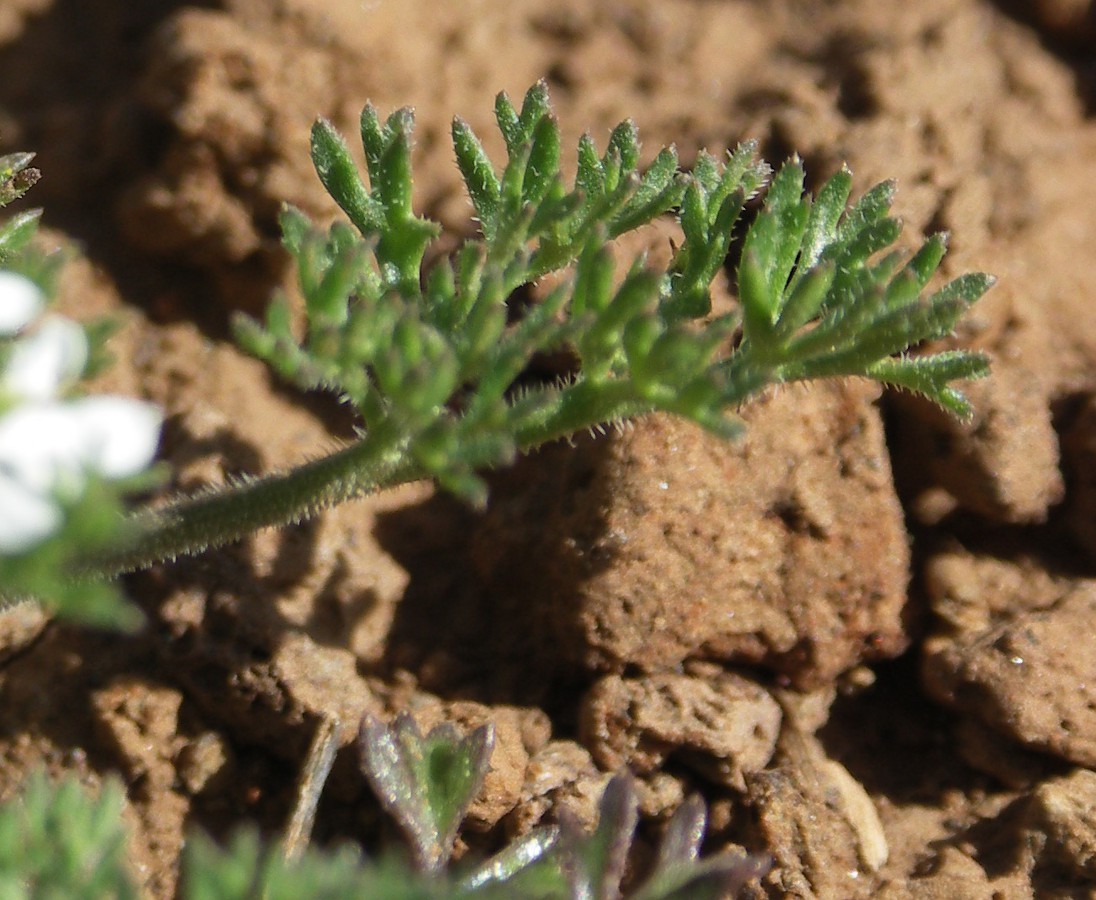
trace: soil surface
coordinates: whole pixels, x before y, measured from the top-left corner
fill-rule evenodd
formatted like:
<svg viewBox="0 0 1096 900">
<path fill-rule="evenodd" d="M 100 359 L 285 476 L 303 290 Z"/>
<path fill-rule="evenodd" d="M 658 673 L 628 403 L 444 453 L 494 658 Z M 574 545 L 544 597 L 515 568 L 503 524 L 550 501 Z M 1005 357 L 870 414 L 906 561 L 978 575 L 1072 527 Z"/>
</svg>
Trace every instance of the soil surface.
<svg viewBox="0 0 1096 900">
<path fill-rule="evenodd" d="M 47 239 L 81 250 L 64 275 L 61 304 L 74 317 L 113 312 L 125 321 L 103 389 L 156 400 L 169 412 L 162 448 L 180 490 L 289 465 L 349 435 L 350 424 L 331 399 L 291 392 L 232 346 L 225 326 L 233 310 L 256 311 L 287 275 L 275 217 L 286 200 L 325 220 L 335 215 L 308 163 L 308 126 L 321 114 L 352 135 L 361 105 L 417 108 L 418 207 L 460 236 L 473 227 L 447 139 L 452 114 L 491 136 L 493 95 L 547 79 L 568 147 L 587 129 L 602 143 L 618 120 L 635 117 L 649 154 L 674 141 L 685 160 L 755 137 L 772 163 L 800 153 L 814 185 L 848 162 L 859 190 L 894 176 L 909 240 L 944 228 L 952 237 L 946 272 L 993 271 L 1000 282 L 962 324 L 958 341 L 993 355 L 994 377 L 969 387 L 978 414 L 963 427 L 914 400 L 851 383 L 784 389 L 747 410 L 748 436 L 731 446 L 655 416 L 614 435 L 545 450 L 496 475 L 491 506 L 482 516 L 420 484 L 347 505 L 315 521 L 128 578 L 125 590 L 147 612 L 147 628 L 128 637 L 59 626 L 26 605 L 0 616 L 0 796 L 9 796 L 34 768 L 78 772 L 90 786 L 119 771 L 128 785 L 133 867 L 151 897 L 173 897 L 183 836 L 198 827 L 220 836 L 246 821 L 275 836 L 285 827 L 301 762 L 318 723 L 338 715 L 345 743 L 322 803 L 314 839 L 378 845 L 389 826 L 356 771 L 351 736 L 362 713 L 497 727 L 492 776 L 463 833 L 460 852 L 485 852 L 567 808 L 588 822 L 609 773 L 627 767 L 638 777 L 648 835 L 696 791 L 711 807 L 709 851 L 740 845 L 776 861 L 753 898 L 1067 898 L 1096 896 L 1096 358 L 1096 126 L 1096 12 L 1087 0 L 921 0 L 911 3 L 810 0 L 370 0 L 5 0 L 0 5 L 0 150 L 35 149 L 45 177 L 29 199 L 46 208 Z"/>
</svg>

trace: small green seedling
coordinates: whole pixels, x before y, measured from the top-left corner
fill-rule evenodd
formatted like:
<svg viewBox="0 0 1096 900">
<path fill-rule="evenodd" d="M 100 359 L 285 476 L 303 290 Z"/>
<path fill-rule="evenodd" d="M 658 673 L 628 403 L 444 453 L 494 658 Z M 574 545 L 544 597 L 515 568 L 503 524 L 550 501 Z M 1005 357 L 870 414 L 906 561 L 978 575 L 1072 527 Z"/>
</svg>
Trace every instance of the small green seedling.
<svg viewBox="0 0 1096 900">
<path fill-rule="evenodd" d="M 358 739 L 363 771 L 384 807 L 399 823 L 410 843 L 417 863 L 426 872 L 436 872 L 449 862 L 458 831 L 468 808 L 479 792 L 487 773 L 494 740 L 494 730 L 486 724 L 462 739 L 451 723 L 440 724 L 423 737 L 410 714 L 401 713 L 390 728 L 370 717 L 363 719 Z"/>
<path fill-rule="evenodd" d="M 669 820 L 650 871 L 639 884 L 625 894 L 623 884 L 629 862 L 633 862 L 632 845 L 638 821 L 638 799 L 632 778 L 625 773 L 609 780 L 599 805 L 598 826 L 588 834 L 571 814 L 561 813 L 559 826 L 540 826 L 449 885 L 449 897 L 471 896 L 573 900 L 703 900 L 734 897 L 745 882 L 761 877 L 768 869 L 767 859 L 730 852 L 699 859 L 706 821 L 705 804 L 696 796 L 684 802 Z M 363 771 L 386 810 L 398 821 L 410 843 L 418 870 L 438 877 L 448 864 L 459 825 L 482 787 L 492 747 L 492 730 L 484 725 L 462 738 L 450 724 L 440 725 L 424 737 L 409 715 L 402 714 L 389 726 L 367 716 L 363 721 L 358 741 Z"/>
</svg>

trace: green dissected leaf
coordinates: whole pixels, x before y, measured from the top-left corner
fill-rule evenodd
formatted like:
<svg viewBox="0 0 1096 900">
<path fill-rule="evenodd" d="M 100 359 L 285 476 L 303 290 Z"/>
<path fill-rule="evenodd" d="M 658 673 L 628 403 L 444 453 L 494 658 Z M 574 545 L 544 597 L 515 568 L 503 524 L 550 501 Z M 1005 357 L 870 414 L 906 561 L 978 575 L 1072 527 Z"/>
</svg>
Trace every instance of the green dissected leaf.
<svg viewBox="0 0 1096 900">
<path fill-rule="evenodd" d="M 523 141 L 529 141 L 542 119 L 551 115 L 552 113 L 547 83 L 542 79 L 530 87 L 525 94 L 520 115 L 520 130 Z"/>
<path fill-rule="evenodd" d="M 924 298 L 945 249 L 943 237 L 931 237 L 912 257 L 892 248 L 901 226 L 889 213 L 895 186 L 885 181 L 848 206 L 852 176 L 844 169 L 827 180 L 813 201 L 805 190 L 803 166 L 794 159 L 779 170 L 751 227 L 736 235 L 744 206 L 771 174 L 748 142 L 720 160 L 700 152 L 689 174 L 680 170 L 673 148 L 660 151 L 645 174 L 639 171 L 639 139 L 630 121 L 615 128 L 602 155 L 589 135 L 579 141 L 576 179 L 569 188 L 561 181 L 559 132 L 543 81 L 528 90 L 519 109 L 502 93 L 494 106 L 508 157 L 496 167 L 464 121 L 453 122 L 456 157 L 482 228 L 447 258 L 425 264 L 438 226 L 412 212 L 412 114 L 400 109 L 384 121 L 368 106 L 360 122 L 369 187 L 355 171 L 345 144 L 326 121 L 313 130 L 313 150 L 319 176 L 356 226 L 316 231 L 291 210 L 283 215 L 286 244 L 295 258 L 305 307 L 303 336 L 293 338 L 285 308 L 239 331 L 247 347 L 300 386 L 329 388 L 354 405 L 364 426 L 359 442 L 269 485 L 292 484 L 284 502 L 264 499 L 266 522 L 293 520 L 396 479 L 428 477 L 478 503 L 485 497 L 481 471 L 550 440 L 655 410 L 686 417 L 719 434 L 734 435 L 741 427 L 730 411 L 773 384 L 805 378 L 890 373 L 951 409 L 958 408 L 947 384 L 884 362 L 908 347 L 948 335 L 963 311 L 990 285 L 986 276 L 969 275 Z M 652 272 L 644 256 L 615 267 L 611 242 L 665 213 L 675 217 L 682 233 L 667 267 Z M 737 285 L 740 317 L 711 320 L 713 282 L 726 267 L 733 239 L 744 245 L 731 284 Z M 533 365 L 550 354 L 567 362 L 555 380 L 530 378 Z M 218 505 L 217 528 L 238 536 L 241 527 L 227 524 Z M 941 380 L 956 368 L 934 369 Z"/>
<path fill-rule="evenodd" d="M 588 133 L 584 133 L 579 140 L 577 156 L 576 189 L 582 192 L 587 203 L 592 203 L 594 199 L 603 195 L 605 191 L 605 170 L 594 140 Z"/>
<path fill-rule="evenodd" d="M 606 151 L 606 159 L 616 158 L 621 173 L 634 172 L 639 164 L 639 150 L 638 129 L 634 120 L 628 119 L 618 124 L 611 132 Z M 610 184 L 610 189 L 616 186 Z"/>
<path fill-rule="evenodd" d="M 743 344 L 725 369 L 732 384 L 862 375 L 875 378 L 880 371 L 893 371 L 887 360 L 915 345 L 948 336 L 963 312 L 991 286 L 992 278 L 978 274 L 963 276 L 928 297 L 921 296 L 944 256 L 946 241 L 942 235 L 931 236 L 912 257 L 889 249 L 900 235 L 900 222 L 889 216 L 894 184 L 886 182 L 871 189 L 858 201 L 846 209 L 851 176 L 845 169 L 827 181 L 813 205 L 802 192 L 803 172 L 798 166 L 784 166 L 770 188 L 763 208 L 745 238 L 737 279 L 743 314 Z M 943 381 L 931 383 L 926 373 L 907 377 L 908 383 L 953 411 L 965 408 Z M 959 371 L 942 367 L 940 373 Z"/>
<path fill-rule="evenodd" d="M 933 237 L 909 260 L 897 252 L 874 258 L 893 244 L 901 227 L 889 214 L 894 187 L 887 181 L 848 206 L 852 175 L 844 169 L 828 179 L 813 202 L 805 192 L 803 166 L 794 158 L 777 172 L 760 212 L 744 238 L 737 278 L 744 338 L 733 359 L 726 356 L 733 324 L 696 330 L 677 327 L 710 311 L 710 285 L 724 264 L 745 201 L 764 183 L 769 168 L 756 160 L 754 144 L 742 144 L 722 163 L 702 152 L 687 178 L 679 172 L 673 148 L 661 151 L 646 174 L 638 175 L 639 143 L 633 122 L 615 128 L 602 155 L 588 134 L 579 141 L 576 181 L 569 194 L 561 187 L 559 132 L 542 82 L 526 93 L 519 112 L 504 94 L 496 100 L 496 116 L 509 153 L 500 178 L 468 125 L 457 119 L 453 131 L 455 152 L 483 228 L 486 256 L 471 242 L 462 253 L 459 273 L 443 263 L 437 275 L 416 273 L 430 229 L 418 230 L 389 284 L 411 297 L 425 279 L 424 315 L 434 326 L 437 346 L 429 360 L 407 359 L 411 346 L 390 340 L 396 320 L 373 321 L 374 352 L 350 357 L 371 372 L 394 417 L 421 430 L 409 447 L 435 477 L 482 497 L 472 458 L 487 448 L 512 448 L 504 429 L 561 428 L 584 408 L 595 419 L 600 391 L 617 398 L 604 409 L 657 408 L 685 416 L 720 434 L 736 434 L 741 425 L 723 411 L 776 380 L 863 373 L 879 359 L 950 331 L 963 309 L 987 285 L 983 279 L 964 280 L 925 301 L 919 298 L 945 251 L 943 238 Z M 408 153 L 412 117 L 394 113 L 384 126 L 368 108 L 362 124 L 367 163 L 384 210 L 395 209 L 410 223 Z M 683 236 L 667 274 L 651 276 L 635 268 L 618 286 L 607 241 L 675 207 Z M 508 401 L 505 394 L 534 354 L 569 340 L 582 363 L 581 378 L 553 389 L 559 406 L 551 416 L 553 388 Z M 299 252 L 306 294 L 313 293 L 314 319 L 337 320 L 352 264 L 340 267 L 330 249 L 318 262 Z M 502 311 L 509 292 L 563 266 L 574 266 L 570 290 L 556 289 L 508 325 Z M 382 281 L 401 228 L 389 220 L 376 252 Z M 463 420 L 454 419 L 441 395 L 464 385 Z M 398 159 L 399 193 L 379 185 L 388 158 Z M 380 288 L 371 315 L 392 307 L 418 320 L 413 306 L 380 302 Z M 298 370 L 313 376 L 333 370 L 316 358 Z M 421 325 L 404 324 L 400 334 L 417 336 Z M 309 245 L 296 230 L 292 241 L 306 251 Z M 351 301 L 349 319 L 359 333 Z"/>
<path fill-rule="evenodd" d="M 852 184 L 852 174 L 846 167 L 823 184 L 811 205 L 809 218 L 802 240 L 802 247 L 797 264 L 797 270 L 788 288 L 795 288 L 797 280 L 813 269 L 820 259 L 823 252 L 837 238 L 839 221 L 845 211 Z"/>
<path fill-rule="evenodd" d="M 380 203 L 370 196 L 355 166 L 346 143 L 331 123 L 324 119 L 319 119 L 313 127 L 311 144 L 313 164 L 324 187 L 363 235 L 379 234 L 383 228 L 383 212 Z"/>
<path fill-rule="evenodd" d="M 382 204 L 388 221 L 405 221 L 414 217 L 412 201 L 411 138 L 414 126 L 414 113 L 407 108 L 396 111 L 389 119 L 383 133 L 385 144 L 369 170 L 374 195 Z"/>
<path fill-rule="evenodd" d="M 988 362 L 982 355 L 959 351 L 950 351 L 922 357 L 891 357 L 877 361 L 869 367 L 868 375 L 883 383 L 913 391 L 924 396 L 963 420 L 969 420 L 974 412 L 961 392 L 950 386 L 952 381 L 977 379 L 989 375 Z"/>
<path fill-rule="evenodd" d="M 680 203 L 686 189 L 685 181 L 678 174 L 678 159 L 674 148 L 666 148 L 659 153 L 630 198 L 615 215 L 609 228 L 609 237 L 615 237 L 637 228 L 672 209 Z"/>
<path fill-rule="evenodd" d="M 489 241 L 494 237 L 498 224 L 497 217 L 501 194 L 501 186 L 492 164 L 486 154 L 482 145 L 469 126 L 463 119 L 457 117 L 453 119 L 452 136 L 458 166 L 472 202 L 485 237 Z"/>
<path fill-rule="evenodd" d="M 552 115 L 545 115 L 537 124 L 533 131 L 530 150 L 522 192 L 525 202 L 535 205 L 542 203 L 559 183 L 559 169 L 561 154 L 560 137 L 558 125 Z"/>
<path fill-rule="evenodd" d="M 413 112 L 407 108 L 395 111 L 382 127 L 375 112 L 368 106 L 361 117 L 361 135 L 372 189 L 368 199 L 379 207 L 383 222 L 375 248 L 376 259 L 383 281 L 409 298 L 419 293 L 423 258 L 428 245 L 440 234 L 440 225 L 413 215 L 413 181 L 411 167 L 411 141 L 414 124 Z"/>
<path fill-rule="evenodd" d="M 861 198 L 849 208 L 841 219 L 833 245 L 836 250 L 843 250 L 862 233 L 864 229 L 886 217 L 891 207 L 896 190 L 896 182 L 889 180 L 876 185 L 863 194 Z"/>
<path fill-rule="evenodd" d="M 671 319 L 694 319 L 707 315 L 711 308 L 710 285 L 726 261 L 735 225 L 747 199 L 762 184 L 769 169 L 754 158 L 755 145 L 748 143 L 739 146 L 729 157 L 725 166 L 721 166 L 707 153 L 700 154 L 682 198 L 678 217 L 685 238 L 670 267 L 668 282 L 669 290 L 663 301 L 663 313 Z"/>
</svg>

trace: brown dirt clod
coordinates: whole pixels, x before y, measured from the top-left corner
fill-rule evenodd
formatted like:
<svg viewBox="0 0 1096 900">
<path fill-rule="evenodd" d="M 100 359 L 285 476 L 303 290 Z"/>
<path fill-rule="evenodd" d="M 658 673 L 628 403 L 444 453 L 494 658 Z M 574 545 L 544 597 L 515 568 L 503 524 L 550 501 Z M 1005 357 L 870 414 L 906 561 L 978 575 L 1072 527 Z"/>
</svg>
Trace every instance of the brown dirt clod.
<svg viewBox="0 0 1096 900">
<path fill-rule="evenodd" d="M 451 4 L 428 0 L 146 0 L 9 0 L 0 3 L 0 152 L 35 150 L 44 176 L 30 200 L 46 207 L 47 242 L 87 249 L 61 278 L 58 309 L 73 316 L 116 315 L 124 326 L 110 344 L 118 360 L 98 386 L 162 403 L 169 417 L 162 448 L 180 492 L 296 463 L 350 434 L 335 405 L 286 390 L 224 340 L 225 312 L 257 309 L 274 286 L 296 295 L 278 244 L 277 211 L 288 200 L 325 223 L 335 212 L 308 163 L 308 126 L 320 114 L 353 136 L 361 106 L 416 107 L 416 205 L 453 231 L 441 253 L 474 227 L 447 139 L 452 114 L 464 115 L 500 160 L 491 99 L 547 78 L 567 148 L 588 128 L 600 145 L 621 118 L 636 118 L 647 155 L 673 141 L 685 161 L 756 137 L 770 163 L 799 152 L 814 186 L 847 161 L 858 192 L 894 176 L 908 243 L 939 229 L 952 234 L 944 276 L 985 269 L 1000 279 L 948 342 L 991 354 L 993 378 L 967 388 L 976 416 L 958 424 L 916 400 L 853 383 L 785 387 L 744 410 L 746 438 L 730 445 L 657 415 L 605 436 L 546 448 L 493 477 L 491 509 L 477 517 L 416 484 L 125 581 L 149 622 L 138 635 L 106 635 L 49 622 L 21 607 L 0 614 L 0 800 L 11 796 L 32 769 L 75 773 L 92 789 L 116 771 L 126 778 L 133 869 L 148 897 L 175 896 L 180 848 L 193 827 L 224 835 L 248 821 L 275 835 L 285 824 L 295 774 L 318 719 L 412 711 L 420 723 L 495 724 L 494 768 L 460 846 L 473 854 L 567 812 L 591 826 L 611 767 L 636 771 L 646 840 L 697 789 L 711 808 L 712 844 L 773 855 L 775 869 L 745 896 L 901 900 L 1072 898 L 1094 892 L 1096 622 L 1096 353 L 1094 5 L 1086 0 L 847 0 L 612 0 L 488 0 Z M 346 749 L 328 784 L 316 829 L 327 838 L 375 842 L 384 830 Z M 664 255 L 676 235 L 656 230 L 637 238 Z M 717 303 L 733 304 L 734 283 L 720 280 Z"/>
</svg>

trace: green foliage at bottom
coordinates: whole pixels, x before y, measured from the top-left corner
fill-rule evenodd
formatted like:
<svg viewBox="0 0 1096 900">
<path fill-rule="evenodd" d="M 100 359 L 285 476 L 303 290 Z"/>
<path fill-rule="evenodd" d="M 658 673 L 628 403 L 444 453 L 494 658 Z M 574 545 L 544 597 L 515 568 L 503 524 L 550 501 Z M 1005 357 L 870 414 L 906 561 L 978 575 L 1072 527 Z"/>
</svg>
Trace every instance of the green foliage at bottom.
<svg viewBox="0 0 1096 900">
<path fill-rule="evenodd" d="M 54 786 L 41 774 L 28 780 L 20 795 L 0 808 L 0 899 L 5 900 L 125 900 L 139 897 L 125 864 L 126 835 L 121 819 L 123 792 L 119 782 L 109 781 L 97 796 L 92 796 L 73 778 Z"/>
<path fill-rule="evenodd" d="M 589 834 L 564 814 L 560 827 L 542 827 L 519 839 L 489 860 L 463 873 L 417 869 L 397 853 L 366 861 L 352 846 L 331 852 L 309 849 L 297 860 L 288 862 L 279 844 L 264 844 L 252 829 L 240 830 L 224 849 L 202 835 L 191 836 L 183 853 L 180 895 L 185 900 L 434 900 L 509 898 L 513 900 L 667 900 L 717 900 L 734 897 L 745 882 L 764 873 L 769 865 L 764 859 L 727 853 L 699 859 L 705 821 L 704 803 L 695 798 L 684 804 L 668 823 L 662 844 L 644 882 L 626 893 L 622 885 L 638 819 L 635 786 L 625 774 L 610 781 L 601 803 L 598 828 Z M 40 774 L 30 779 L 19 797 L 0 807 L 0 900 L 129 900 L 141 896 L 125 861 L 126 833 L 122 822 L 123 792 L 117 781 L 111 781 L 94 797 L 72 778 L 54 786 Z M 454 737 L 453 753 L 466 752 L 472 744 Z M 439 783 L 418 785 L 424 791 L 449 779 L 444 775 Z M 422 740 L 441 741 L 436 733 Z"/>
<path fill-rule="evenodd" d="M 376 898 L 380 900 L 432 900 L 445 896 L 439 888 L 419 878 L 405 866 L 393 860 L 378 864 L 365 863 L 349 848 L 331 853 L 309 850 L 297 861 L 289 864 L 276 846 L 264 847 L 254 832 L 247 830 L 238 833 L 227 849 L 221 849 L 203 836 L 189 840 L 184 862 L 183 896 L 188 900 L 299 900 L 339 900 L 343 898 Z"/>
</svg>

